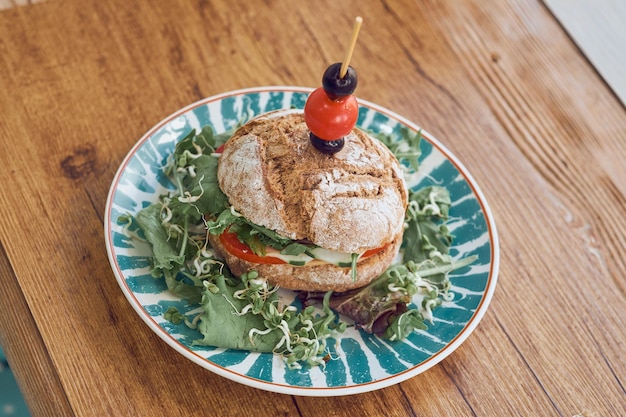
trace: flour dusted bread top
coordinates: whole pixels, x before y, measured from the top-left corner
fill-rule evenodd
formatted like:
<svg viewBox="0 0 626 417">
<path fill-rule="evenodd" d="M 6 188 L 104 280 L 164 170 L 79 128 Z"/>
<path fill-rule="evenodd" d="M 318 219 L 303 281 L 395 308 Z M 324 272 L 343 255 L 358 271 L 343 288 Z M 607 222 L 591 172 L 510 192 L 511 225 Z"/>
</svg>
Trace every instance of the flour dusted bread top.
<svg viewBox="0 0 626 417">
<path fill-rule="evenodd" d="M 348 253 L 357 253 L 380 247 L 395 240 L 402 233 L 407 202 L 407 192 L 398 161 L 383 144 L 356 128 L 346 137 L 344 149 L 333 155 L 322 154 L 309 143 L 309 132 L 301 111 L 280 111 L 255 118 L 240 128 L 226 144 L 219 163 L 218 178 L 221 189 L 228 196 L 230 204 L 240 213 L 253 222 L 266 227 L 294 240 L 306 239 L 323 248 Z"/>
</svg>

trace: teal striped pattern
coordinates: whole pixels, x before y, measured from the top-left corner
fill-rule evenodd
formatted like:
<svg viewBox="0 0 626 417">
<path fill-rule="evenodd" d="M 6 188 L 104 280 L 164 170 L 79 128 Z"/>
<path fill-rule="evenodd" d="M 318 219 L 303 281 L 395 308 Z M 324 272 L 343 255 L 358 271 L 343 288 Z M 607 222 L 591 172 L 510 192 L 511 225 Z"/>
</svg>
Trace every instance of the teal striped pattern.
<svg viewBox="0 0 626 417">
<path fill-rule="evenodd" d="M 5 355 L 0 347 L 0 417 L 29 417 L 30 413 L 28 409 L 23 396 L 12 372 L 8 365 Z"/>
<path fill-rule="evenodd" d="M 199 365 L 236 381 L 270 391 L 302 395 L 342 395 L 373 390 L 403 381 L 428 369 L 450 354 L 469 335 L 485 312 L 496 284 L 498 264 L 498 247 L 495 227 L 485 200 L 471 176 L 447 149 L 427 133 L 423 133 L 422 154 L 419 174 L 407 179 L 409 186 L 420 187 L 432 184 L 443 185 L 449 189 L 453 203 L 449 227 L 456 238 L 450 254 L 457 259 L 478 254 L 478 260 L 470 266 L 451 274 L 453 298 L 434 311 L 433 320 L 426 331 L 416 331 L 403 341 L 389 342 L 350 328 L 329 343 L 330 360 L 324 367 L 296 370 L 288 370 L 278 355 L 237 351 L 191 345 L 200 335 L 184 325 L 173 325 L 163 319 L 163 313 L 173 305 L 182 313 L 194 314 L 196 308 L 168 293 L 164 283 L 149 274 L 151 253 L 148 245 L 131 237 L 133 231 L 126 230 L 116 219 L 126 213 L 134 214 L 157 199 L 158 195 L 174 188 L 162 172 L 176 143 L 192 129 L 199 130 L 208 124 L 217 132 L 223 132 L 259 114 L 273 110 L 303 107 L 310 90 L 291 87 L 266 87 L 238 91 L 206 99 L 182 109 L 164 120 L 148 132 L 131 150 L 121 166 L 112 184 L 107 203 L 105 233 L 111 265 L 122 290 L 133 307 L 150 328 L 175 349 Z M 403 126 L 415 131 L 420 128 L 392 112 L 371 103 L 360 101 L 358 127 L 376 132 L 399 133 Z M 296 302 L 294 292 L 281 290 L 281 296 L 288 302 Z"/>
</svg>

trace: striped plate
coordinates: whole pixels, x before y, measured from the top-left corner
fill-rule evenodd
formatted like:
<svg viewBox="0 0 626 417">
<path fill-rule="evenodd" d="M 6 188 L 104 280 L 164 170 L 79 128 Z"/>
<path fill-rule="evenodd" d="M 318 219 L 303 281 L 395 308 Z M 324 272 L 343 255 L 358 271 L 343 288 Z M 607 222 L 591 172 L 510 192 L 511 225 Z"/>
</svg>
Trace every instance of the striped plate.
<svg viewBox="0 0 626 417">
<path fill-rule="evenodd" d="M 260 87 L 231 92 L 201 100 L 174 113 L 156 125 L 139 140 L 123 161 L 112 183 L 106 204 L 105 237 L 111 266 L 123 292 L 137 313 L 153 331 L 178 352 L 199 365 L 229 379 L 268 391 L 304 396 L 328 396 L 354 394 L 382 388 L 405 380 L 425 371 L 442 360 L 457 348 L 471 333 L 485 313 L 496 285 L 499 255 L 496 229 L 488 206 L 479 188 L 462 164 L 441 144 L 427 133 L 423 133 L 419 176 L 407 181 L 412 188 L 434 184 L 443 185 L 450 191 L 453 203 L 450 213 L 449 229 L 456 238 L 450 252 L 455 259 L 477 254 L 479 259 L 470 266 L 451 274 L 453 298 L 434 311 L 434 319 L 426 331 L 416 331 L 403 341 L 389 342 L 351 328 L 329 343 L 331 359 L 324 367 L 296 370 L 287 369 L 280 356 L 267 353 L 254 353 L 191 345 L 201 335 L 183 325 L 174 325 L 163 319 L 163 313 L 172 305 L 185 314 L 195 308 L 168 293 L 163 280 L 154 279 L 149 273 L 151 249 L 147 244 L 130 238 L 117 220 L 120 215 L 128 213 L 134 214 L 173 187 L 163 173 L 163 168 L 176 143 L 192 129 L 198 130 L 209 124 L 219 133 L 232 128 L 241 121 L 272 110 L 295 108 L 303 108 L 310 89 L 295 87 Z M 398 133 L 403 126 L 415 131 L 420 127 L 398 115 L 377 105 L 360 100 L 358 127 L 376 132 Z M 283 298 L 295 297 L 292 291 L 282 291 Z"/>
</svg>

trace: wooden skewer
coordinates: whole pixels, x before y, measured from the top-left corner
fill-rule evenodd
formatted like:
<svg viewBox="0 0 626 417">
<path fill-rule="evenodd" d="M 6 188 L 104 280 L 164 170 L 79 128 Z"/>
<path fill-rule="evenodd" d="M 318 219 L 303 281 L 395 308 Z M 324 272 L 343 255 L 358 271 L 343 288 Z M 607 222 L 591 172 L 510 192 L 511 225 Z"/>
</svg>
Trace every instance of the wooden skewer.
<svg viewBox="0 0 626 417">
<path fill-rule="evenodd" d="M 354 23 L 351 39 L 345 54 L 339 74 L 340 78 L 344 78 L 347 72 L 348 68 L 356 43 L 361 25 L 363 21 L 362 17 L 357 16 Z"/>
</svg>

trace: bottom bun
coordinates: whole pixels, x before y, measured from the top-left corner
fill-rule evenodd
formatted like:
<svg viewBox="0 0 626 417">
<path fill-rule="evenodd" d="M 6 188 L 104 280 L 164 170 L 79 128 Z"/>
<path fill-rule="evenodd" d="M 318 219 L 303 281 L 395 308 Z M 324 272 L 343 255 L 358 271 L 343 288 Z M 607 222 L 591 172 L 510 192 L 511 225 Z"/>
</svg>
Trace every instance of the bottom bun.
<svg viewBox="0 0 626 417">
<path fill-rule="evenodd" d="M 351 267 L 343 268 L 332 264 L 324 263 L 307 266 L 296 266 L 288 264 L 260 264 L 244 260 L 233 255 L 226 251 L 218 236 L 209 235 L 209 241 L 216 253 L 217 257 L 225 261 L 234 275 L 239 276 L 251 270 L 256 271 L 271 284 L 286 289 L 315 292 L 328 291 L 342 292 L 362 287 L 368 284 L 383 273 L 393 261 L 399 250 L 402 240 L 401 236 L 396 238 L 383 250 L 358 262 L 356 281 L 352 277 Z"/>
</svg>

